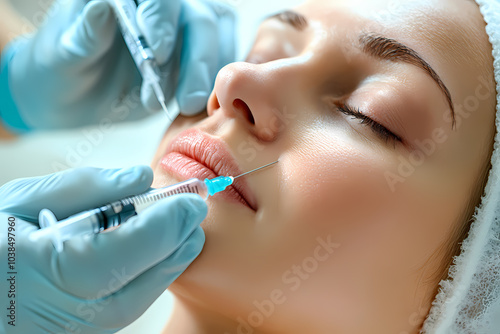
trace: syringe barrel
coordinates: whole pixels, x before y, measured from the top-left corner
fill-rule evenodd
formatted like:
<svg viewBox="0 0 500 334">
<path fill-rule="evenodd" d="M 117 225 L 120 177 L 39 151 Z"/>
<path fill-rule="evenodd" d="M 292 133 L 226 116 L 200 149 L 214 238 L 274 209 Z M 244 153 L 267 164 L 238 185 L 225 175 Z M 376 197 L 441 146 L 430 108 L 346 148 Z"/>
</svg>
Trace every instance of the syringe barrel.
<svg viewBox="0 0 500 334">
<path fill-rule="evenodd" d="M 162 188 L 157 189 L 153 190 L 141 195 L 135 196 L 130 198 L 134 203 L 135 209 L 138 214 L 148 207 L 160 200 L 164 198 L 179 194 L 189 193 L 198 194 L 205 200 L 208 198 L 208 190 L 206 184 L 202 181 L 196 178 L 193 178 L 186 181 Z"/>
<path fill-rule="evenodd" d="M 140 30 L 137 24 L 136 19 L 137 6 L 133 0 L 108 0 L 115 12 L 118 23 L 126 44 L 140 72 L 144 77 L 144 68 L 143 63 L 148 60 L 153 63 L 157 63 L 155 61 L 154 55 L 147 42 Z"/>
<path fill-rule="evenodd" d="M 118 226 L 132 217 L 140 213 L 158 201 L 164 198 L 179 194 L 188 193 L 198 194 L 205 199 L 208 198 L 208 190 L 206 184 L 198 179 L 194 178 L 189 180 L 162 188 L 152 190 L 143 194 L 123 199 L 101 207 L 92 211 L 98 217 L 99 223 L 98 229 L 95 233 L 105 230 L 112 227 Z"/>
<path fill-rule="evenodd" d="M 48 210 L 47 224 L 40 224 L 43 228 L 35 232 L 33 236 L 34 240 L 47 235 L 51 237 L 56 247 L 62 250 L 62 244 L 63 242 L 76 236 L 95 234 L 112 227 L 117 226 L 141 212 L 158 201 L 167 197 L 179 194 L 191 193 L 200 195 L 205 201 L 208 197 L 208 190 L 206 184 L 198 179 L 194 178 L 174 185 L 152 190 L 143 194 L 123 199 L 101 207 L 76 214 L 58 222 L 53 214 Z"/>
</svg>

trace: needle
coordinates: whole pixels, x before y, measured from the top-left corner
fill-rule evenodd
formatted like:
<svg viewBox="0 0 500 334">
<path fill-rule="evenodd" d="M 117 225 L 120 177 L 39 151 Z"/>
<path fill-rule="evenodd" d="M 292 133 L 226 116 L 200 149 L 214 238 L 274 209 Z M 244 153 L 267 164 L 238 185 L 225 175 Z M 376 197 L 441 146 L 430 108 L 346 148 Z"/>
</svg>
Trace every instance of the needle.
<svg viewBox="0 0 500 334">
<path fill-rule="evenodd" d="M 233 178 L 235 179 L 249 174 L 260 170 L 266 168 L 279 162 L 279 160 L 276 161 L 268 164 L 258 168 L 245 173 L 239 175 Z"/>
<path fill-rule="evenodd" d="M 173 123 L 173 120 L 170 115 L 167 108 L 164 100 L 160 99 L 159 101 L 163 110 L 164 110 L 167 115 L 167 116 L 171 123 L 172 121 Z"/>
</svg>

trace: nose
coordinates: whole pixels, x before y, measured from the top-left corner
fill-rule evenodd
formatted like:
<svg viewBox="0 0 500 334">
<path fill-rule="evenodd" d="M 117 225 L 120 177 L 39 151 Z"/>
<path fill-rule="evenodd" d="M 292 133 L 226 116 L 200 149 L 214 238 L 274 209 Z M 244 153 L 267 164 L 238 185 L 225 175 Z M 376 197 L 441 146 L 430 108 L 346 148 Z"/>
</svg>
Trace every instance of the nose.
<svg viewBox="0 0 500 334">
<path fill-rule="evenodd" d="M 288 99 L 294 90 L 292 77 L 297 70 L 293 65 L 286 66 L 278 62 L 271 62 L 263 64 L 254 64 L 243 62 L 229 64 L 221 70 L 217 77 L 214 90 L 208 102 L 207 112 L 212 115 L 216 112 L 222 112 L 226 117 L 239 119 L 255 137 L 263 141 L 273 141 L 285 130 L 290 119 L 289 115 L 291 108 L 287 108 L 287 104 L 292 102 Z"/>
</svg>

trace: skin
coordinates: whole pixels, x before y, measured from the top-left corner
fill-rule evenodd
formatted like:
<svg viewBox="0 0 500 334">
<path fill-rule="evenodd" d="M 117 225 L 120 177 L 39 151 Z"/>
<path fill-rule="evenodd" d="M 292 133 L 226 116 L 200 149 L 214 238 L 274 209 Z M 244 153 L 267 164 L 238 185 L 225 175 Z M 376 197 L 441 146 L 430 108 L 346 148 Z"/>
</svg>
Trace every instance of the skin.
<svg viewBox="0 0 500 334">
<path fill-rule="evenodd" d="M 209 118 L 179 119 L 164 137 L 152 165 L 155 171 L 155 188 L 180 181 L 162 170 L 159 164 L 169 141 L 184 128 L 195 127 L 225 142 L 243 171 L 280 159 L 276 166 L 246 179 L 257 200 L 258 210 L 254 212 L 241 205 L 227 202 L 216 196 L 209 200 L 209 217 L 201 224 L 206 234 L 206 244 L 201 254 L 170 288 L 176 297 L 176 308 L 163 333 L 417 333 L 429 309 L 437 288 L 436 273 L 443 273 L 443 252 L 475 185 L 490 156 L 494 132 L 495 98 L 491 51 L 480 12 L 474 2 L 450 0 L 406 1 L 363 0 L 337 1 L 315 0 L 295 9 L 307 17 L 310 26 L 300 31 L 274 18 L 263 23 L 247 62 L 229 64 L 220 71 L 207 107 Z M 361 31 L 377 33 L 396 40 L 415 50 L 431 65 L 450 91 L 456 114 L 456 126 L 452 128 L 450 109 L 443 93 L 426 72 L 414 65 L 374 58 L 356 48 Z M 404 138 L 404 143 L 383 140 L 368 126 L 334 108 L 339 101 L 345 101 Z M 400 173 L 401 162 L 419 154 L 424 155 L 409 173 Z M 434 141 L 434 147 L 426 152 L 417 145 L 418 141 Z M 261 304 L 269 311 L 259 323 L 256 313 Z M 255 324 L 253 331 L 242 330 L 241 320 Z M 318 240 L 336 245 L 329 253 Z M 387 175 L 403 177 L 396 182 Z M 248 109 L 237 103 L 237 99 L 244 101 Z"/>
</svg>

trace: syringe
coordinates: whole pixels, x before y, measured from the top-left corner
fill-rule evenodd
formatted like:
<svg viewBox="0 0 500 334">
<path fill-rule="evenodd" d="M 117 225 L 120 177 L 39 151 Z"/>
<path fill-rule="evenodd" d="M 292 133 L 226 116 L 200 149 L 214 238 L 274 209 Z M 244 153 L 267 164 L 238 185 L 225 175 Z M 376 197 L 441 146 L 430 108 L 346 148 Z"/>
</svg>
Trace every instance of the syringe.
<svg viewBox="0 0 500 334">
<path fill-rule="evenodd" d="M 166 187 L 152 190 L 143 194 L 126 198 L 91 210 L 85 211 L 58 222 L 56 217 L 50 210 L 46 209 L 41 210 L 39 217 L 39 224 L 41 228 L 32 234 L 32 239 L 35 240 L 41 237 L 48 236 L 58 252 L 62 251 L 64 241 L 77 236 L 96 234 L 113 227 L 118 226 L 132 217 L 138 214 L 161 199 L 178 194 L 187 193 L 199 194 L 205 201 L 210 196 L 223 191 L 229 186 L 238 178 L 263 169 L 279 162 L 277 161 L 271 163 L 234 177 L 230 176 L 220 176 L 213 179 L 208 179 L 202 180 L 195 178 Z"/>
<path fill-rule="evenodd" d="M 133 0 L 108 0 L 114 10 L 118 23 L 126 44 L 139 71 L 145 83 L 151 86 L 160 104 L 171 122 L 173 117 L 171 117 L 166 106 L 166 100 L 160 84 L 159 69 L 156 59 L 146 40 L 138 27 L 136 19 L 137 6 Z"/>
</svg>

